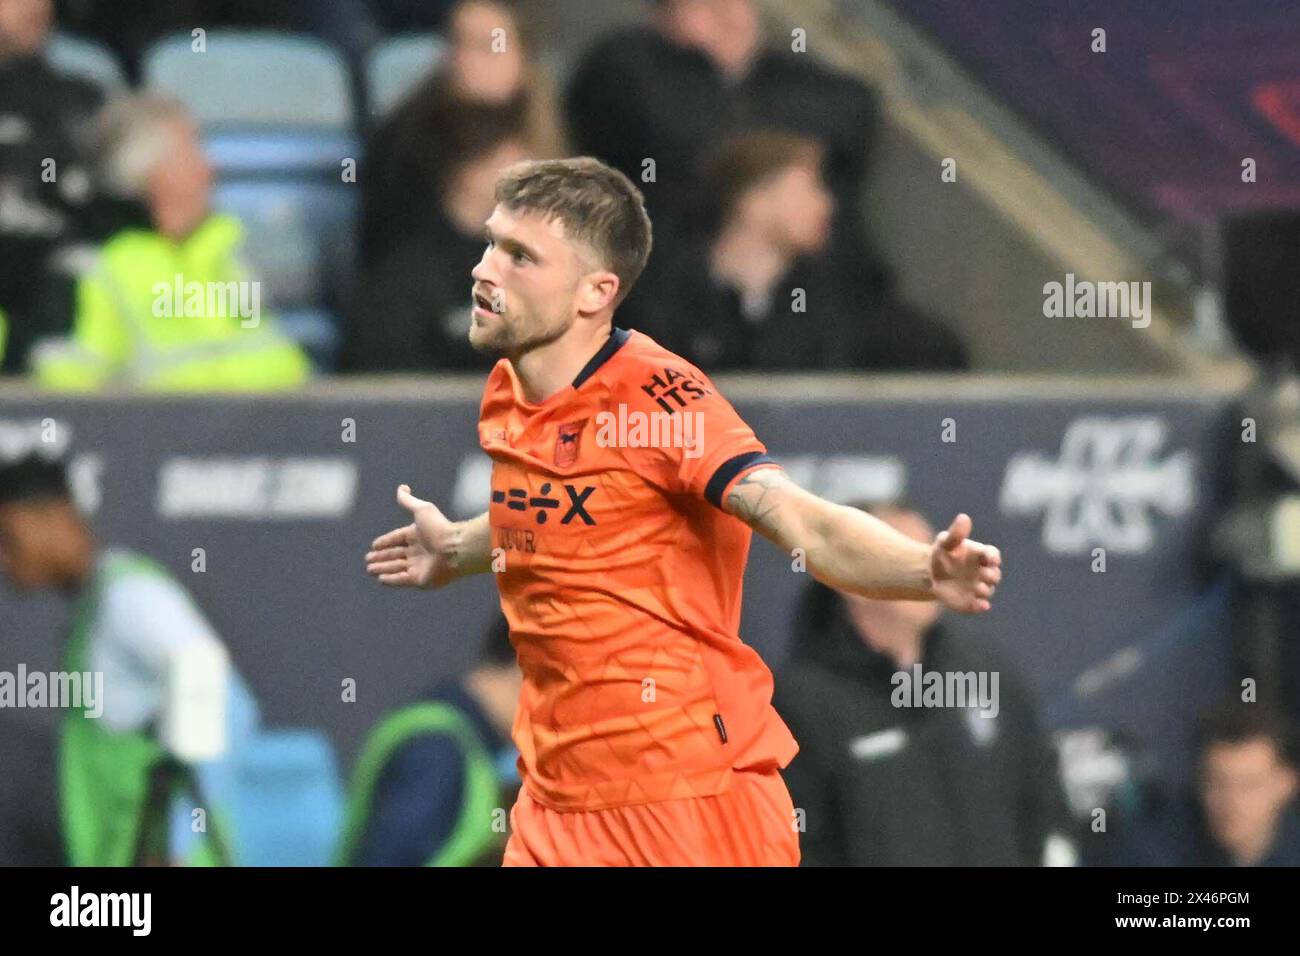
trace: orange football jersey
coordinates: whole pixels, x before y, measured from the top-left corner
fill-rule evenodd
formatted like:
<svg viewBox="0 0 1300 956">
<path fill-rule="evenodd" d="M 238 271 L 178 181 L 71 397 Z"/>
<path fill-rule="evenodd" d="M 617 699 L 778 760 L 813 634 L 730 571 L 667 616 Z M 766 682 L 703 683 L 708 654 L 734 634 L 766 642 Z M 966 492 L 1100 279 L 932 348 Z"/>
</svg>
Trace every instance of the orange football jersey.
<svg viewBox="0 0 1300 956">
<path fill-rule="evenodd" d="M 537 801 L 558 810 L 587 810 L 727 792 L 733 768 L 784 768 L 799 748 L 771 704 L 772 674 L 755 651 L 738 638 L 743 578 L 752 531 L 720 508 L 731 483 L 752 468 L 773 464 L 752 431 L 698 369 L 639 332 L 617 329 L 571 384 L 538 405 L 527 402 L 511 364 L 503 358 L 488 377 L 480 413 L 479 442 L 493 460 L 489 513 L 498 586 L 524 682 L 513 730 L 524 783 Z"/>
</svg>

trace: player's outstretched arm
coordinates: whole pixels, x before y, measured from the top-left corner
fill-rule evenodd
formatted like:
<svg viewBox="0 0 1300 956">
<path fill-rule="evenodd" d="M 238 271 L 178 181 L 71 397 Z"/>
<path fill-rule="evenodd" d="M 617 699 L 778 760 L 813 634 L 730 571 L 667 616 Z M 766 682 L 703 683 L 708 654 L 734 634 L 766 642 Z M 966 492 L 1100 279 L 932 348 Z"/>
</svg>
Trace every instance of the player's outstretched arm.
<svg viewBox="0 0 1300 956">
<path fill-rule="evenodd" d="M 961 513 L 929 546 L 910 539 L 875 517 L 857 509 L 831 503 L 797 486 L 781 469 L 766 467 L 752 470 L 736 481 L 724 502 L 724 508 L 785 551 L 802 549 L 810 574 L 830 587 L 879 599 L 937 599 L 953 610 L 964 612 L 986 612 L 1002 573 L 999 549 L 970 540 L 971 518 Z"/>
<path fill-rule="evenodd" d="M 404 484 L 397 489 L 397 502 L 412 513 L 412 524 L 399 527 L 375 539 L 366 555 L 367 571 L 385 585 L 437 589 L 460 578 L 490 570 L 491 561 L 490 531 L 487 512 L 467 521 L 454 522 L 446 518 L 436 506 L 412 495 L 408 486 Z"/>
</svg>

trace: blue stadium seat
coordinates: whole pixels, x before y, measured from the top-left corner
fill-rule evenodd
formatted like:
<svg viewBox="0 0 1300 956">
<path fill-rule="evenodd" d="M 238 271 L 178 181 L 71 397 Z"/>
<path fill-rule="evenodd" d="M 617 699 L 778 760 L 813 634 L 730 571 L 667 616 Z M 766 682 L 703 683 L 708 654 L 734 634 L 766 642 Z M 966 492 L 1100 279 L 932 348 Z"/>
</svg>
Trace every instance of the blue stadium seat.
<svg viewBox="0 0 1300 956">
<path fill-rule="evenodd" d="M 344 160 L 357 158 L 361 149 L 354 130 L 354 106 L 348 69 L 342 57 L 328 45 L 309 37 L 266 31 L 213 30 L 206 37 L 206 52 L 194 52 L 189 34 L 167 38 L 154 45 L 143 58 L 143 80 L 148 88 L 173 95 L 189 107 L 202 126 L 209 156 L 220 177 L 315 173 L 326 174 L 341 180 Z"/>
<path fill-rule="evenodd" d="M 327 175 L 341 182 L 344 159 L 356 159 L 361 148 L 352 134 L 308 131 L 272 131 L 254 128 L 226 128 L 218 130 L 209 130 L 204 137 L 206 153 L 220 177 L 296 175 L 311 173 Z"/>
<path fill-rule="evenodd" d="M 265 284 L 265 299 L 269 307 L 280 312 L 303 307 L 322 306 L 328 282 L 323 272 L 330 242 L 345 240 L 351 230 L 356 198 L 354 185 L 278 178 L 274 179 L 231 179 L 217 184 L 214 200 L 216 207 L 239 218 L 247 231 L 244 253 L 252 269 Z"/>
<path fill-rule="evenodd" d="M 338 133 L 351 133 L 354 109 L 347 65 L 340 54 L 324 42 L 305 36 L 269 31 L 213 30 L 206 32 L 206 51 L 196 52 L 191 34 L 180 34 L 160 40 L 147 51 L 142 62 L 143 86 L 174 95 L 190 108 L 205 128 L 238 127 L 259 127 L 280 132 L 288 129 Z"/>
<path fill-rule="evenodd" d="M 372 116 L 381 117 L 395 107 L 413 87 L 440 64 L 446 52 L 447 44 L 439 35 L 428 33 L 397 35 L 377 45 L 369 55 L 365 67 L 366 94 Z"/>
<path fill-rule="evenodd" d="M 232 792 L 230 814 L 235 832 L 231 835 L 237 861 L 244 866 L 330 866 L 342 825 L 343 795 L 337 762 L 332 746 L 324 735 L 314 730 L 279 730 L 265 733 L 243 749 L 238 762 L 237 780 Z"/>
<path fill-rule="evenodd" d="M 109 92 L 116 92 L 125 88 L 127 84 L 125 72 L 112 50 L 97 41 L 63 32 L 56 32 L 49 37 L 44 49 L 45 59 L 55 71 L 91 82 Z"/>
</svg>

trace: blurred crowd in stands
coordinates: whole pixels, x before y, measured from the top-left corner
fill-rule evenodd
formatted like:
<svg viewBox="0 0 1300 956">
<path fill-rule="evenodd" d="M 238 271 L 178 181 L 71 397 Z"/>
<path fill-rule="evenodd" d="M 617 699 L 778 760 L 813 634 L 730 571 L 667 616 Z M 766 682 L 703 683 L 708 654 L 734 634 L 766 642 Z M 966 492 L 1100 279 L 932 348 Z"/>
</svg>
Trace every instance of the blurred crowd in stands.
<svg viewBox="0 0 1300 956">
<path fill-rule="evenodd" d="M 497 171 L 516 161 L 587 153 L 619 167 L 642 189 L 656 229 L 651 264 L 615 322 L 642 330 L 707 370 L 961 370 L 969 364 L 964 344 L 941 323 L 903 304 L 871 242 L 861 197 L 877 128 L 878 99 L 864 83 L 765 37 L 754 0 L 668 0 L 647 4 L 644 23 L 600 38 L 568 68 L 564 89 L 550 76 L 535 28 L 513 4 L 497 0 L 297 0 L 269 5 L 246 0 L 66 0 L 0 0 L 0 371 L 58 388 L 243 389 L 295 387 L 316 372 L 418 372 L 489 367 L 468 345 L 470 271 L 479 258 Z"/>
</svg>

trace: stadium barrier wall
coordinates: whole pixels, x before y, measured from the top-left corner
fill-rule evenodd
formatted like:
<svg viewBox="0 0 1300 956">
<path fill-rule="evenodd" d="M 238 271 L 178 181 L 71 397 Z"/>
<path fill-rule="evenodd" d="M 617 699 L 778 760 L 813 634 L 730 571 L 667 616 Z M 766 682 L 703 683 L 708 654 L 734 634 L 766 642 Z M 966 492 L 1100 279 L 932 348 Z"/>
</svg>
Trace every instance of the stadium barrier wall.
<svg viewBox="0 0 1300 956">
<path fill-rule="evenodd" d="M 1175 782 L 1187 776 L 1187 724 L 1231 680 L 1221 588 L 1198 572 L 1199 543 L 1223 502 L 1231 447 L 1240 440 L 1228 392 L 1169 380 L 984 379 L 913 376 L 787 378 L 719 376 L 716 381 L 768 447 L 807 488 L 843 501 L 906 499 L 940 527 L 961 510 L 972 515 L 976 538 L 1001 547 L 1007 572 L 992 613 L 978 617 L 947 616 L 957 640 L 991 642 L 1037 691 L 1048 723 L 1057 731 L 1099 726 L 1124 733 L 1150 753 L 1160 776 Z M 435 383 L 422 379 L 323 383 L 304 392 L 274 397 L 54 396 L 0 386 L 0 458 L 36 451 L 69 457 L 77 496 L 102 542 L 145 551 L 176 572 L 221 634 L 258 697 L 265 724 L 318 727 L 330 735 L 346 763 L 378 717 L 441 679 L 467 669 L 496 610 L 490 574 L 433 594 L 385 589 L 365 575 L 363 556 L 374 536 L 407 520 L 393 496 L 402 481 L 458 518 L 485 507 L 491 470 L 475 439 L 481 377 Z M 776 669 L 789 649 L 797 597 L 809 579 L 792 558 L 757 539 L 747 569 L 742 635 Z M 70 608 L 54 594 L 20 595 L 0 583 L 0 670 L 53 670 Z M 344 702 L 342 685 L 355 679 L 356 702 Z M 53 726 L 57 713 L 33 715 Z"/>
</svg>

